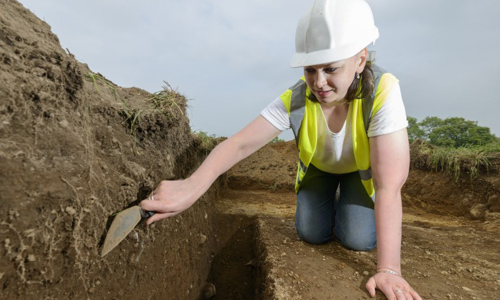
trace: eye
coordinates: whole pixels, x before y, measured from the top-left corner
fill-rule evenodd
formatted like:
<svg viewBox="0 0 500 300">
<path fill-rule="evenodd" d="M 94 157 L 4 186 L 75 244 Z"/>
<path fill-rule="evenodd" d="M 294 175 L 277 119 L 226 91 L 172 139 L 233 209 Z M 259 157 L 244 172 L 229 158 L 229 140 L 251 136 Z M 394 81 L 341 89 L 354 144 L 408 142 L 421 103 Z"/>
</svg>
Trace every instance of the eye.
<svg viewBox="0 0 500 300">
<path fill-rule="evenodd" d="M 327 73 L 333 73 L 338 69 L 336 68 L 326 68 L 323 70 Z"/>
<path fill-rule="evenodd" d="M 313 74 L 315 71 L 315 69 L 313 68 L 304 68 L 304 72 L 309 74 Z"/>
</svg>

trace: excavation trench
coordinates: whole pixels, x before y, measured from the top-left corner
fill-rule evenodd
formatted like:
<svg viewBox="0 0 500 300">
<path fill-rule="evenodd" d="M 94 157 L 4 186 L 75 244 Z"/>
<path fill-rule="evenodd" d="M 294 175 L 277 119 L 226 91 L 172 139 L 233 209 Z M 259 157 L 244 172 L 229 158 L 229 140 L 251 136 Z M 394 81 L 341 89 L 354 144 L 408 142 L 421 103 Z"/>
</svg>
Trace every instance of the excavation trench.
<svg viewBox="0 0 500 300">
<path fill-rule="evenodd" d="M 273 298 L 272 292 L 269 288 L 269 284 L 266 280 L 269 271 L 267 259 L 267 244 L 262 238 L 262 227 L 266 220 L 274 219 L 283 224 L 292 225 L 294 198 L 294 193 L 275 193 L 264 190 L 244 190 L 226 189 L 216 201 L 216 217 L 214 234 L 217 245 L 212 261 L 210 273 L 207 279 L 207 284 L 201 293 L 200 299 L 235 299 L 250 300 L 269 299 Z"/>
<path fill-rule="evenodd" d="M 294 219 L 296 195 L 292 192 L 282 192 L 271 189 L 261 190 L 244 190 L 226 189 L 216 201 L 216 221 L 215 230 L 218 246 L 212 261 L 211 271 L 207 281 L 216 287 L 215 299 L 372 299 L 364 287 L 377 268 L 377 251 L 359 252 L 348 250 L 335 241 L 322 245 L 307 244 L 299 239 L 294 227 Z M 405 207 L 403 222 L 402 265 L 406 278 L 424 299 L 441 299 L 440 294 L 452 299 L 488 299 L 497 292 L 500 287 L 498 279 L 500 260 L 497 249 L 500 245 L 497 223 L 480 223 L 461 217 L 428 214 L 412 207 Z M 440 281 L 428 280 L 431 276 L 439 277 Z M 380 292 L 375 299 L 386 299 Z"/>
<path fill-rule="evenodd" d="M 211 268 L 207 283 L 201 294 L 200 299 L 234 299 L 249 300 L 260 299 L 257 281 L 259 273 L 255 249 L 255 226 L 256 218 L 243 215 L 231 215 L 219 213 L 217 221 L 216 238 L 220 244 L 213 259 Z"/>
</svg>

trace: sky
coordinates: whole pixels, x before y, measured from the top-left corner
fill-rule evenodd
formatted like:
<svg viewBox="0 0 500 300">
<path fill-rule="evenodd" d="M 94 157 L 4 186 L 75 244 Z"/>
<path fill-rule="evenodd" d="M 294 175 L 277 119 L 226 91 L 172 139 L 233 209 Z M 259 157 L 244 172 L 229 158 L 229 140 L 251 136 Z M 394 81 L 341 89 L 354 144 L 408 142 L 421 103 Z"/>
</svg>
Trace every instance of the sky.
<svg viewBox="0 0 500 300">
<path fill-rule="evenodd" d="M 62 47 L 68 49 L 80 62 L 88 64 L 92 71 L 98 72 L 121 87 L 138 87 L 151 92 L 160 91 L 166 82 L 188 99 L 188 110 L 192 130 L 220 136 L 230 137 L 259 115 L 260 111 L 301 77 L 303 70 L 289 68 L 289 62 L 293 54 L 296 25 L 303 12 L 312 4 L 313 0 L 185 0 L 148 0 L 142 1 L 120 0 L 19 0 L 22 4 L 51 26 L 53 32 L 59 37 Z M 496 136 L 500 136 L 500 98 L 495 88 L 500 65 L 498 50 L 500 46 L 500 0 L 367 0 L 373 11 L 380 38 L 369 49 L 376 52 L 376 63 L 392 73 L 399 79 L 407 114 L 420 120 L 428 116 L 446 118 L 455 116 L 478 122 L 478 125 L 489 127 Z M 286 140 L 294 139 L 290 129 L 279 137 Z"/>
</svg>

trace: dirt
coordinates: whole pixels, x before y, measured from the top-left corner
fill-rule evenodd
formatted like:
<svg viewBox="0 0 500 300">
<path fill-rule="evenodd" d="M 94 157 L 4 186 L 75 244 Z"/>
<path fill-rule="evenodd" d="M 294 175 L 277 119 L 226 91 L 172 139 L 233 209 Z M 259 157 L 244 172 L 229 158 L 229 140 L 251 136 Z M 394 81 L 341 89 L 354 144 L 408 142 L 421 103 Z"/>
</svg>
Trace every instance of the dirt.
<svg viewBox="0 0 500 300">
<path fill-rule="evenodd" d="M 464 174 L 457 182 L 451 174 L 412 168 L 407 182 L 403 190 L 404 211 L 403 224 L 402 264 L 403 274 L 424 299 L 496 299 L 500 286 L 500 225 L 500 215 L 496 209 L 500 185 L 498 170 L 493 168 L 490 173 L 482 174 L 471 182 L 469 174 Z M 278 171 L 291 167 L 293 158 L 298 155 L 293 142 L 270 144 L 229 171 L 228 182 L 258 182 L 258 186 L 239 184 L 226 190 L 218 202 L 218 210 L 227 215 L 238 215 L 256 218 L 255 224 L 257 236 L 254 252 L 255 259 L 260 265 L 260 289 L 263 299 L 371 299 L 363 287 L 376 268 L 376 250 L 369 252 L 356 252 L 345 249 L 336 241 L 323 245 L 311 245 L 300 240 L 294 229 L 295 197 L 292 186 L 283 184 L 282 177 L 272 171 L 260 172 L 277 161 L 285 162 Z M 289 174 L 288 182 L 293 182 L 293 175 Z M 386 299 L 379 293 L 376 299 Z"/>
<path fill-rule="evenodd" d="M 14 0 L 0 1 L 0 192 L 0 299 L 369 299 L 363 286 L 376 268 L 376 251 L 363 253 L 346 250 L 335 241 L 319 246 L 303 243 L 294 230 L 295 195 L 293 191 L 297 154 L 294 142 L 270 144 L 231 169 L 191 208 L 182 214 L 147 227 L 142 223 L 113 251 L 101 259 L 100 248 L 114 214 L 144 199 L 161 180 L 185 178 L 197 167 L 215 143 L 203 141 L 191 132 L 186 112 L 186 99 L 166 86 L 164 91 L 152 94 L 138 88 L 122 88 L 89 68 L 60 47 L 57 36 L 50 31 L 50 27 Z M 500 178 L 497 167 L 471 181 L 467 173 L 456 181 L 449 173 L 427 170 L 413 163 L 404 191 L 403 274 L 425 299 L 495 299 L 500 287 Z"/>
<path fill-rule="evenodd" d="M 220 189 L 217 183 L 189 212 L 149 227 L 140 224 L 125 241 L 104 258 L 100 258 L 100 248 L 114 214 L 144 199 L 162 179 L 184 178 L 196 167 L 207 152 L 199 138 L 192 134 L 186 114 L 186 99 L 168 88 L 160 94 L 152 94 L 137 88 L 121 88 L 76 60 L 60 47 L 57 37 L 50 31 L 50 27 L 16 1 L 0 1 L 0 209 L 0 299 L 160 299 L 168 295 L 174 299 L 195 298 L 205 285 L 217 243 L 213 235 L 214 209 L 210 203 Z"/>
</svg>

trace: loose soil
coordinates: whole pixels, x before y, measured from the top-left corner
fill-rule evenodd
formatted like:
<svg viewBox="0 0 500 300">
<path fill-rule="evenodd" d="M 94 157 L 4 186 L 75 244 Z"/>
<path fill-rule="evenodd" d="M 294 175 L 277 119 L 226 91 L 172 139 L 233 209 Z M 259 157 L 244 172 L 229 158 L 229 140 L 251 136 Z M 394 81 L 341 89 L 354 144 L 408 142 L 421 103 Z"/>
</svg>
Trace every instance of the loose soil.
<svg viewBox="0 0 500 300">
<path fill-rule="evenodd" d="M 464 174 L 457 183 L 449 173 L 412 169 L 408 180 L 403 190 L 404 211 L 403 224 L 402 266 L 405 277 L 424 299 L 495 299 L 500 287 L 500 237 L 499 214 L 496 210 L 500 185 L 498 170 L 492 170 L 471 182 L 468 174 Z M 271 144 L 237 165 L 229 173 L 228 180 L 230 187 L 217 202 L 217 209 L 225 215 L 254 217 L 257 236 L 255 243 L 255 259 L 260 263 L 261 285 L 257 287 L 265 299 L 371 299 L 363 287 L 376 268 L 376 250 L 369 252 L 356 252 L 345 249 L 336 241 L 323 245 L 310 245 L 300 240 L 294 229 L 295 197 L 292 185 L 294 174 L 284 172 L 295 165 L 297 153 L 293 142 Z M 386 299 L 379 293 L 376 299 Z M 254 183 L 245 187 L 244 182 Z M 288 174 L 288 178 L 283 178 L 283 174 Z"/>
<path fill-rule="evenodd" d="M 293 191 L 297 153 L 294 142 L 270 144 L 231 169 L 191 208 L 182 214 L 147 227 L 141 223 L 120 245 L 104 258 L 100 258 L 100 247 L 115 213 L 144 199 L 161 180 L 185 178 L 196 168 L 216 142 L 203 140 L 192 134 L 186 114 L 186 99 L 168 87 L 160 93 L 152 94 L 137 88 L 121 88 L 80 62 L 61 48 L 50 27 L 14 0 L 0 1 L 0 198 L 0 299 L 369 299 L 363 287 L 376 268 L 376 251 L 358 252 L 346 250 L 335 241 L 319 246 L 301 242 L 294 229 L 295 195 Z M 497 166 L 473 180 L 466 173 L 457 181 L 447 173 L 430 171 L 414 163 L 403 192 L 404 208 L 403 241 L 403 274 L 424 299 L 495 299 L 500 287 L 500 178 Z"/>
</svg>

